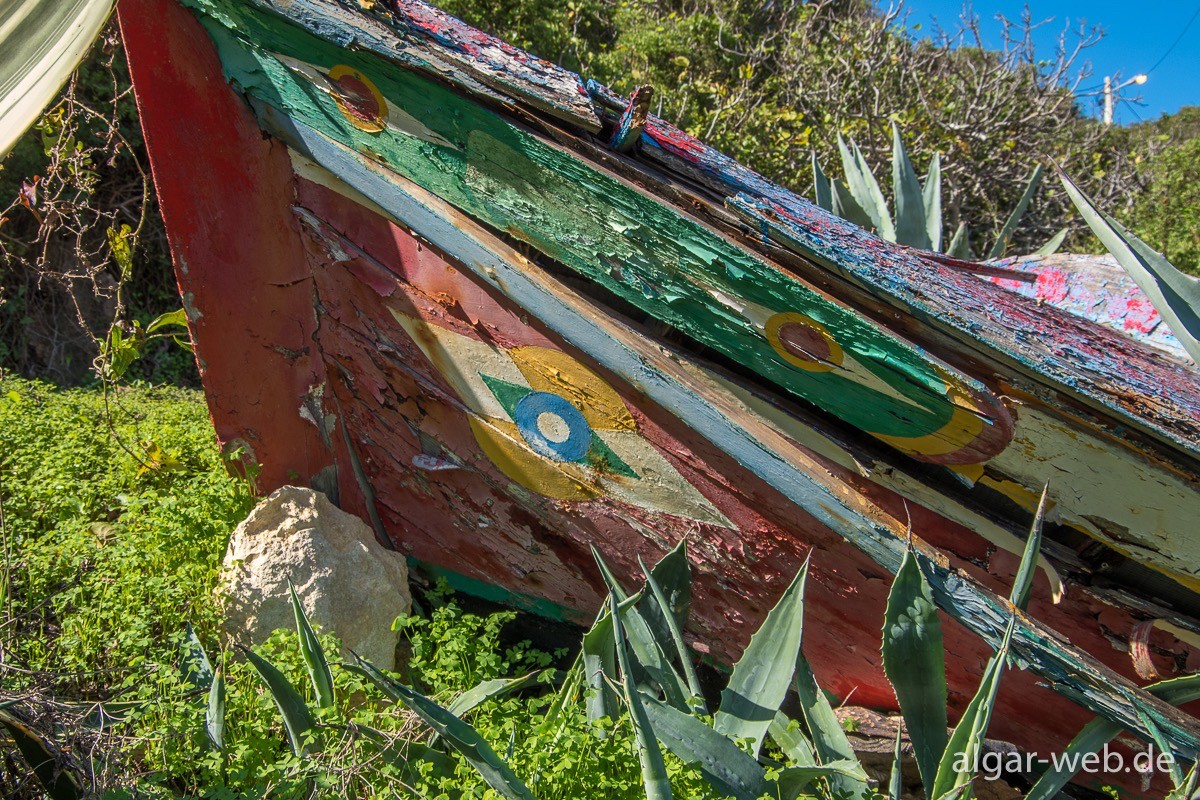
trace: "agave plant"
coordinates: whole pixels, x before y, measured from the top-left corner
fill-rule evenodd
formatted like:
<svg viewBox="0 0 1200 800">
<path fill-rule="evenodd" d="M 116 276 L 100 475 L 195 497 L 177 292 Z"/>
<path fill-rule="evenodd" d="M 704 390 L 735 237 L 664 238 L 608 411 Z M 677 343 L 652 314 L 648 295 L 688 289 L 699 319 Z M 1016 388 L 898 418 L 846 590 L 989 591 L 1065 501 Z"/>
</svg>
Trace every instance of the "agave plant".
<svg viewBox="0 0 1200 800">
<path fill-rule="evenodd" d="M 839 134 L 838 147 L 845 177 L 845 182 L 827 176 L 814 153 L 812 159 L 815 199 L 819 206 L 849 221 L 873 231 L 883 239 L 912 247 L 940 252 L 958 259 L 974 259 L 970 231 L 966 223 L 960 223 L 943 252 L 942 186 L 940 154 L 934 154 L 924 184 L 920 184 L 897 127 L 893 122 L 892 182 L 895 211 L 894 218 L 881 188 L 858 146 L 852 141 L 848 144 Z M 1042 181 L 1045 169 L 1039 164 L 1032 171 L 1019 200 L 1006 220 L 996 240 L 986 253 L 985 259 L 995 259 L 1003 256 L 1019 223 Z M 1056 251 L 1067 235 L 1064 228 L 1035 253 L 1046 256 Z"/>
<path fill-rule="evenodd" d="M 805 563 L 769 613 L 732 670 L 715 713 L 710 714 L 683 636 L 690 606 L 691 572 L 683 541 L 651 569 L 642 566 L 646 584 L 636 594 L 625 591 L 598 553 L 593 553 L 609 593 L 584 641 L 582 649 L 541 723 L 546 729 L 566 725 L 564 708 L 583 701 L 589 721 L 628 715 L 647 800 L 672 799 L 665 752 L 696 768 L 716 794 L 741 800 L 792 800 L 799 797 L 860 798 L 875 794 L 898 800 L 902 789 L 902 742 L 898 730 L 888 786 L 874 789 L 826 695 L 819 687 L 803 652 L 804 592 L 809 566 Z M 954 729 L 947 734 L 947 697 L 942 633 L 930 585 L 911 549 L 903 561 L 888 596 L 882 647 L 883 665 L 896 693 L 926 797 L 941 800 L 969 798 L 1019 616 L 1028 603 L 1041 540 L 1046 501 L 1043 494 L 1010 596 L 1014 613 L 975 694 Z M 434 745 L 439 739 L 462 756 L 494 791 L 509 800 L 534 800 L 532 791 L 507 762 L 463 716 L 484 701 L 540 682 L 544 672 L 481 683 L 444 706 L 355 655 L 355 663 L 344 666 L 371 680 L 388 698 L 409 708 L 436 735 L 433 744 L 409 743 L 407 754 L 394 760 L 407 766 L 426 760 L 452 770 Z M 295 754 L 303 759 L 320 750 L 320 718 L 278 669 L 248 649 L 246 655 L 276 702 Z M 214 747 L 225 748 L 221 672 L 213 668 L 193 634 L 185 662 L 192 683 L 209 694 L 206 729 Z M 293 590 L 292 598 L 301 650 L 318 705 L 335 706 L 329 664 Z M 1121 733 L 1111 722 L 1098 718 L 1077 735 L 1067 752 L 1082 754 L 1096 750 Z M 1148 691 L 1177 705 L 1200 698 L 1200 674 L 1154 684 Z M 1051 768 L 1039 778 L 1026 800 L 1050 800 L 1074 774 Z M 1195 767 L 1185 776 L 1176 768 L 1171 800 L 1188 800 L 1198 780 Z M 802 720 L 791 720 L 779 709 L 791 691 L 798 698 Z M 377 736 L 382 755 L 390 752 L 381 733 Z M 598 724 L 594 734 L 604 736 L 609 727 Z M 769 756 L 763 750 L 768 738 L 775 745 Z"/>
<path fill-rule="evenodd" d="M 1059 175 L 1069 196 L 1090 228 L 1148 298 L 1194 361 L 1200 365 L 1200 281 L 1180 271 L 1163 256 L 1102 210 L 1064 173 Z"/>
</svg>

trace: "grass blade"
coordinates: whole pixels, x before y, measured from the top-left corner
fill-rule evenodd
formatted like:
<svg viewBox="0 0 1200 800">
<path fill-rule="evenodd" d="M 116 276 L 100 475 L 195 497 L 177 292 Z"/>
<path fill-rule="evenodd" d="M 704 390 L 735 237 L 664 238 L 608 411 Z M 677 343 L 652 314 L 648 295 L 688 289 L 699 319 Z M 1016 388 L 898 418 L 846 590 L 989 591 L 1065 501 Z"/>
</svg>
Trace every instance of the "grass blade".
<svg viewBox="0 0 1200 800">
<path fill-rule="evenodd" d="M 1065 769 L 1066 765 L 1079 766 L 1079 758 L 1088 753 L 1097 751 L 1122 733 L 1123 728 L 1101 717 L 1097 717 L 1080 731 L 1062 753 L 1059 762 L 1065 768 L 1059 769 L 1052 763 L 1049 769 L 1039 777 L 1027 794 L 1026 800 L 1052 800 L 1074 775 L 1078 769 Z M 1180 705 L 1200 699 L 1200 673 L 1159 682 L 1145 687 L 1145 691 L 1172 705 Z"/>
<path fill-rule="evenodd" d="M 305 613 L 294 587 L 289 579 L 288 584 L 300 645 L 300 650 L 308 672 L 318 707 L 325 708 L 333 708 L 335 703 L 333 681 L 332 675 L 322 647 Z"/>
<path fill-rule="evenodd" d="M 1040 185 L 1044 172 L 1044 168 L 1040 163 L 1034 169 L 1017 204 L 1004 224 L 996 241 L 987 255 L 988 260 L 1002 257 L 1011 239 L 1014 232 Z"/>
<path fill-rule="evenodd" d="M 942 206 L 940 154 L 935 153 L 931 162 L 926 180 L 922 190 L 924 209 L 928 235 L 931 249 L 940 252 L 942 244 Z"/>
<path fill-rule="evenodd" d="M 913 745 L 913 751 L 927 796 L 932 797 L 933 782 L 947 744 L 947 690 L 942 629 L 930 587 L 921 571 L 912 549 L 906 552 L 890 590 L 885 611 L 882 651 L 885 674 L 894 690 Z"/>
<path fill-rule="evenodd" d="M 800 653 L 804 606 L 804 591 L 808 568 L 807 560 L 752 638 L 739 660 L 734 666 L 714 720 L 714 726 L 717 731 L 735 740 L 750 739 L 752 743 L 751 754 L 757 757 L 771 722 L 787 695 Z"/>
<path fill-rule="evenodd" d="M 60 768 L 52 749 L 44 736 L 30 728 L 20 719 L 8 711 L 6 706 L 0 708 L 0 725 L 6 730 L 47 795 L 54 800 L 76 800 L 82 797 L 82 792 L 73 774 Z"/>
<path fill-rule="evenodd" d="M 182 675 L 184 682 L 189 684 L 203 691 L 209 690 L 213 679 L 214 670 L 202 644 L 199 640 L 192 625 L 188 622 L 182 649 Z"/>
<path fill-rule="evenodd" d="M 852 141 L 849 148 L 839 133 L 838 146 L 842 159 L 846 182 L 855 199 L 868 216 L 877 235 L 888 241 L 896 241 L 896 233 L 891 219 L 891 215 L 881 189 L 870 168 L 857 145 Z"/>
<path fill-rule="evenodd" d="M 893 138 L 893 189 L 895 205 L 895 236 L 898 243 L 923 249 L 930 249 L 931 245 L 926 216 L 924 195 L 911 161 L 902 142 L 898 126 L 893 122 L 892 126 Z"/>
<path fill-rule="evenodd" d="M 268 661 L 247 648 L 241 647 L 243 653 L 257 672 L 269 691 L 279 710 L 284 723 L 286 734 L 295 754 L 299 756 L 310 752 L 312 748 L 310 740 L 315 724 L 305 701 L 282 673 Z"/>
<path fill-rule="evenodd" d="M 733 741 L 715 730 L 696 717 L 673 708 L 656 699 L 641 695 L 640 699 L 658 741 L 685 763 L 696 765 L 709 784 L 722 797 L 732 796 L 740 800 L 758 800 L 768 789 L 765 779 L 765 770 Z"/>
<path fill-rule="evenodd" d="M 781 712 L 777 712 L 768 729 L 768 734 L 787 758 L 791 765 L 800 766 L 814 766 L 818 763 L 812 743 L 799 727 L 799 723 L 794 723 Z"/>
<path fill-rule="evenodd" d="M 805 657 L 801 653 L 796 662 L 796 687 L 806 724 L 812 737 L 817 756 L 821 764 L 829 766 L 846 762 L 857 766 L 858 760 L 842 726 L 824 693 L 819 687 Z M 851 797 L 860 797 L 869 790 L 865 775 L 858 777 L 861 771 L 859 767 L 859 773 L 839 771 L 828 776 L 835 793 L 847 793 Z"/>
<path fill-rule="evenodd" d="M 1112 217 L 1099 210 L 1090 199 L 1064 174 L 1059 174 L 1068 194 L 1093 232 L 1146 295 L 1192 358 L 1200 364 L 1200 282 L 1178 270 L 1164 257 L 1134 235 Z"/>
<path fill-rule="evenodd" d="M 548 668 L 532 672 L 526 675 L 510 679 L 499 679 L 484 681 L 461 693 L 447 708 L 450 713 L 460 718 L 484 702 L 509 694 L 540 682 L 544 676 L 556 673 L 556 670 Z"/>
<path fill-rule="evenodd" d="M 373 682 L 392 699 L 403 704 L 419 716 L 425 724 L 452 746 L 473 766 L 488 785 L 498 793 L 509 800 L 533 800 L 533 795 L 525 784 L 471 725 L 455 716 L 448 710 L 414 689 L 389 678 L 371 664 L 355 654 L 356 664 L 353 668 Z"/>
<path fill-rule="evenodd" d="M 213 681 L 209 691 L 205 719 L 205 729 L 208 740 L 217 751 L 225 751 L 226 688 L 223 674 L 218 670 L 214 675 Z"/>
<path fill-rule="evenodd" d="M 979 754 L 994 707 L 1001 677 L 1007 665 L 1009 651 L 1016 623 L 1015 615 L 1009 623 L 998 651 L 988 663 L 976 693 L 954 730 L 940 761 L 932 789 L 927 796 L 939 800 L 962 790 L 975 778 L 974 768 L 979 762 Z"/>
<path fill-rule="evenodd" d="M 672 794 L 661 751 L 645 710 L 641 702 L 630 671 L 631 664 L 617 598 L 610 594 L 609 603 L 616 644 L 616 652 L 622 675 L 622 684 L 636 739 L 636 744 L 647 800 L 671 800 Z"/>
<path fill-rule="evenodd" d="M 1010 595 L 1011 602 L 1022 611 L 1027 609 L 1031 594 L 1033 581 L 1039 559 L 1044 520 L 1048 502 L 1048 483 L 1043 489 L 1016 577 Z"/>
<path fill-rule="evenodd" d="M 648 570 L 639 558 L 639 562 L 645 575 L 654 600 L 653 606 L 658 612 L 657 616 L 668 629 L 669 635 L 675 646 L 677 657 L 682 667 L 689 691 L 688 704 L 691 712 L 703 715 L 707 713 L 702 689 L 691 658 L 691 654 L 684 641 L 681 629 L 671 603 L 652 571 Z M 647 621 L 650 625 L 649 614 Z"/>
<path fill-rule="evenodd" d="M 811 156 L 814 184 L 815 203 L 821 208 L 830 211 L 834 211 L 830 180 L 824 172 L 814 151 Z"/>
</svg>

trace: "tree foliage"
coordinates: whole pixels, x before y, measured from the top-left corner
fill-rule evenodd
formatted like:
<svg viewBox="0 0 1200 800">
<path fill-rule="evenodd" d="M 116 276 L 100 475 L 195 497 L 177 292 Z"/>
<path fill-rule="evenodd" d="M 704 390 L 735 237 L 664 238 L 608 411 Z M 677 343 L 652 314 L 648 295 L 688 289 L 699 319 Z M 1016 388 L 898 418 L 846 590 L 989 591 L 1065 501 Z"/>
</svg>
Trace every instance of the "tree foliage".
<svg viewBox="0 0 1200 800">
<path fill-rule="evenodd" d="M 940 153 L 947 188 L 946 223 L 950 233 L 964 220 L 986 238 L 994 238 L 1020 196 L 1034 162 L 1052 160 L 1083 180 L 1086 189 L 1106 207 L 1122 209 L 1136 169 L 1121 149 L 1121 132 L 1107 130 L 1083 113 L 1075 96 L 1087 74 L 1081 56 L 1100 39 L 1100 31 L 1083 27 L 1063 30 L 1051 55 L 1035 52 L 1032 35 L 1043 24 L 1027 15 L 1003 22 L 999 49 L 985 48 L 977 18 L 967 18 L 928 33 L 909 21 L 901 5 L 885 13 L 863 0 L 786 0 L 764 3 L 747 0 L 572 0 L 565 14 L 546 13 L 543 0 L 520 0 L 498 15 L 491 0 L 447 0 L 442 6 L 472 23 L 523 43 L 625 93 L 643 82 L 655 85 L 659 115 L 790 188 L 807 194 L 811 186 L 809 163 L 814 150 L 825 164 L 836 160 L 837 135 L 856 140 L 874 170 L 885 170 L 891 154 L 891 123 L 899 124 L 919 172 L 927 169 L 934 153 Z M 1062 226 L 1070 205 L 1060 193 L 1046 192 L 1034 205 L 1014 241 L 1014 252 L 1036 248 Z"/>
<path fill-rule="evenodd" d="M 1200 182 L 1195 177 L 1200 174 L 1200 107 L 1188 107 L 1174 115 L 1127 129 L 1132 149 L 1138 159 L 1143 187 L 1123 219 L 1145 242 L 1160 252 L 1172 263 L 1185 272 L 1200 273 Z"/>
</svg>

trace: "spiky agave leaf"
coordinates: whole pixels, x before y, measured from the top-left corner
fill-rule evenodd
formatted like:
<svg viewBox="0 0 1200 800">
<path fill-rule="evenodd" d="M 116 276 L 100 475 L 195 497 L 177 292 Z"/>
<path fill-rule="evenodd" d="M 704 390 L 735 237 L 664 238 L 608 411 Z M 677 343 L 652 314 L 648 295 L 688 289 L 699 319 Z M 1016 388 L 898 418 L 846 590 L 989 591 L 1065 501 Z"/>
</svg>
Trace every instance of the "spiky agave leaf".
<svg viewBox="0 0 1200 800">
<path fill-rule="evenodd" d="M 321 645 L 309 621 L 292 583 L 289 578 L 288 583 L 291 602 L 300 644 L 300 651 L 308 672 L 318 706 L 322 708 L 332 708 L 335 704 L 333 681 L 332 674 Z"/>
<path fill-rule="evenodd" d="M 430 728 L 453 747 L 471 764 L 490 787 L 509 800 L 535 800 L 531 791 L 473 726 L 453 715 L 450 711 L 411 687 L 391 679 L 364 659 L 352 653 L 356 663 L 348 667 L 368 678 L 393 700 L 409 708 Z"/>
<path fill-rule="evenodd" d="M 892 686 L 912 741 L 914 754 L 927 796 L 932 797 L 933 782 L 947 743 L 947 691 L 942 630 L 931 589 L 921 570 L 911 547 L 905 554 L 890 590 L 885 611 L 882 651 L 885 674 Z"/>
<path fill-rule="evenodd" d="M 637 605 L 633 604 L 621 613 L 629 644 L 635 657 L 633 667 L 638 682 L 643 682 L 644 677 L 661 689 L 669 702 L 675 707 L 685 711 L 689 709 L 689 688 L 686 681 L 672 665 L 666 655 L 667 643 L 659 641 L 650 628 Z M 598 551 L 593 547 L 592 552 L 611 593 L 621 601 L 627 600 L 628 596 L 622 588 Z"/>
<path fill-rule="evenodd" d="M 558 675 L 558 671 L 551 668 L 532 671 L 524 676 L 508 679 L 498 679 L 483 681 L 458 695 L 447 708 L 453 715 L 460 718 L 483 703 L 489 700 L 504 696 L 542 682 L 547 676 Z"/>
<path fill-rule="evenodd" d="M 771 723 L 787 695 L 800 653 L 804 610 L 804 589 L 810 563 L 806 560 L 791 583 L 756 632 L 732 671 L 726 688 L 722 693 L 720 707 L 714 718 L 714 726 L 717 731 L 735 740 L 750 739 L 751 754 L 757 757 Z"/>
<path fill-rule="evenodd" d="M 801 653 L 796 662 L 796 685 L 799 702 L 820 764 L 827 766 L 839 765 L 839 769 L 827 776 L 835 794 L 858 798 L 869 791 L 867 780 L 843 728 L 824 693 L 819 687 L 806 658 Z M 847 768 L 846 764 L 857 765 L 857 770 Z"/>
<path fill-rule="evenodd" d="M 922 249 L 932 249 L 927 224 L 924 195 L 910 159 L 901 139 L 898 127 L 893 121 L 892 127 L 893 139 L 893 190 L 895 206 L 895 241 L 901 244 Z"/>
<path fill-rule="evenodd" d="M 950 243 L 946 250 L 946 255 L 963 260 L 968 260 L 974 257 L 971 245 L 969 228 L 965 222 L 960 222 L 953 235 Z"/>
<path fill-rule="evenodd" d="M 304 700 L 296 689 L 277 667 L 248 648 L 242 647 L 241 650 L 258 674 L 271 695 L 282 717 L 287 737 L 296 756 L 307 755 L 312 749 L 312 735 L 315 729 L 315 722 Z"/>
<path fill-rule="evenodd" d="M 819 162 L 816 152 L 812 151 L 811 158 L 814 183 L 814 201 L 821 208 L 832 212 L 834 209 L 831 184 Z"/>
<path fill-rule="evenodd" d="M 181 656 L 182 668 L 182 677 L 185 682 L 203 691 L 207 691 L 211 685 L 214 673 L 211 662 L 190 621 L 186 627 Z"/>
<path fill-rule="evenodd" d="M 869 230 L 876 230 L 876 225 L 870 216 L 856 200 L 851 190 L 841 180 L 831 179 L 832 195 L 832 210 L 835 215 L 854 224 Z"/>
<path fill-rule="evenodd" d="M 1033 255 L 1044 256 L 1048 256 L 1057 252 L 1065 240 L 1068 233 L 1068 228 L 1063 228 L 1054 235 L 1044 244 L 1033 253 Z"/>
<path fill-rule="evenodd" d="M 689 691 L 688 704 L 694 713 L 703 714 L 707 713 L 701 686 L 693 665 L 690 652 L 685 644 L 679 623 L 666 590 L 660 585 L 653 571 L 647 569 L 639 557 L 639 563 L 646 577 L 647 586 L 655 603 L 652 607 L 659 613 L 653 618 L 647 612 L 647 622 L 653 627 L 652 619 L 658 618 L 668 631 L 669 637 L 674 644 L 678 660 L 683 670 Z"/>
<path fill-rule="evenodd" d="M 1010 595 L 1010 600 L 1015 606 L 1023 611 L 1027 609 L 1031 594 L 1034 575 L 1038 564 L 1045 515 L 1047 511 L 1049 487 L 1048 483 L 1043 489 L 1035 514 L 1017 574 Z"/>
<path fill-rule="evenodd" d="M 764 769 L 731 739 L 715 730 L 700 719 L 643 694 L 639 697 L 657 739 L 685 763 L 696 765 L 711 787 L 724 797 L 731 796 L 741 800 L 757 800 L 768 790 Z"/>
<path fill-rule="evenodd" d="M 647 800 L 671 800 L 672 793 L 662 754 L 652 726 L 641 702 L 631 671 L 631 660 L 626 643 L 625 631 L 616 597 L 610 593 L 609 598 L 610 617 L 613 621 L 617 657 L 622 675 L 621 683 L 635 736 L 636 744 Z"/>
<path fill-rule="evenodd" d="M 1122 733 L 1123 728 L 1103 717 L 1097 717 L 1081 730 L 1064 750 L 1061 757 L 1056 763 L 1064 765 L 1074 765 L 1075 769 L 1058 769 L 1053 765 L 1038 778 L 1027 794 L 1026 800 L 1052 800 L 1077 772 L 1081 756 L 1098 751 Z M 1158 682 L 1145 687 L 1146 691 L 1164 701 L 1176 706 L 1200 699 L 1200 673 Z"/>
<path fill-rule="evenodd" d="M 940 154 L 935 153 L 931 161 L 925 183 L 922 189 L 923 202 L 928 235 L 930 242 L 930 249 L 940 252 L 942 247 L 942 210 L 941 171 Z"/>
<path fill-rule="evenodd" d="M 1021 219 L 1025 213 L 1042 180 L 1044 173 L 1044 168 L 1040 163 L 1034 169 L 1030 176 L 1018 202 L 1004 224 L 996 241 L 988 253 L 987 259 L 993 259 L 1002 257 Z"/>
<path fill-rule="evenodd" d="M 1110 216 L 1099 210 L 1088 196 L 1064 174 L 1060 172 L 1060 177 L 1067 192 L 1090 228 L 1149 299 L 1194 361 L 1200 364 L 1200 281 L 1181 272 L 1165 258 Z"/>
<path fill-rule="evenodd" d="M 936 800 L 958 795 L 974 779 L 984 738 L 995 706 L 1000 679 L 1007 664 L 1009 651 L 1017 620 L 1015 616 L 1009 622 L 999 648 L 986 667 L 977 692 L 960 719 L 951 736 L 939 763 L 932 789 L 927 796 Z"/>
<path fill-rule="evenodd" d="M 217 751 L 224 751 L 226 746 L 225 739 L 226 695 L 224 676 L 221 670 L 216 670 L 208 695 L 205 717 L 205 731 L 209 742 Z"/>
<path fill-rule="evenodd" d="M 867 214 L 877 235 L 888 241 L 896 241 L 896 233 L 887 204 L 880 187 L 858 146 L 852 141 L 849 147 L 839 133 L 838 146 L 842 160 L 846 183 L 858 204 Z"/>
<path fill-rule="evenodd" d="M 812 766 L 818 763 L 816 757 L 813 743 L 796 724 L 781 712 L 777 712 L 768 729 L 768 733 L 776 745 L 787 758 L 790 764 L 798 766 Z"/>
</svg>

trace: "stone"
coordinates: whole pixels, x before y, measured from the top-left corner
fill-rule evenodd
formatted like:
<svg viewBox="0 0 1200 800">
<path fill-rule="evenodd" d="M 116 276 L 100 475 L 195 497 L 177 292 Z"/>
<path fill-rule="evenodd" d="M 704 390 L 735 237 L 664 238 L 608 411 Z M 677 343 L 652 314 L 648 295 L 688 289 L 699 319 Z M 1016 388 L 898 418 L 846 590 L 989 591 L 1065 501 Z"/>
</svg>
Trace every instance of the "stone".
<svg viewBox="0 0 1200 800">
<path fill-rule="evenodd" d="M 392 630 L 392 622 L 412 609 L 405 557 L 378 544 L 372 529 L 359 518 L 337 508 L 324 494 L 307 488 L 284 486 L 259 503 L 233 533 L 228 546 L 217 591 L 223 609 L 225 633 L 234 641 L 247 646 L 264 642 L 276 628 L 296 629 L 287 583 L 290 577 L 310 621 L 318 630 L 335 634 L 342 642 L 345 656 L 350 649 L 380 668 L 394 669 L 399 633 Z"/>
</svg>

